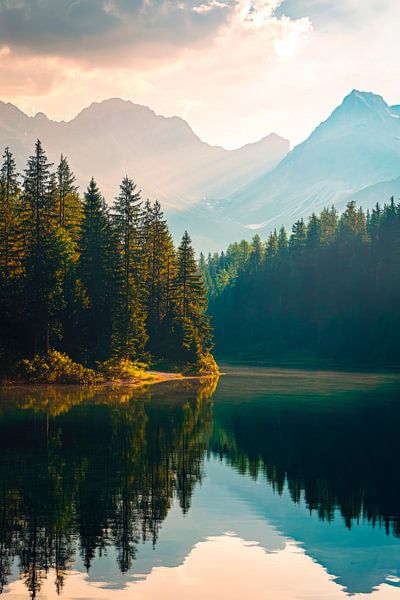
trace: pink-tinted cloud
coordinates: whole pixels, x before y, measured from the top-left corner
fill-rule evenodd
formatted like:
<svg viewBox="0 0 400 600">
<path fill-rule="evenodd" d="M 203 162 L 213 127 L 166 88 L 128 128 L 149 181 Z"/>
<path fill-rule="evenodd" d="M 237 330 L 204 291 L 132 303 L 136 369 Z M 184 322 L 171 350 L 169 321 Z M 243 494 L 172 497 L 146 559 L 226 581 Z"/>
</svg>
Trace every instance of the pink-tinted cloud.
<svg viewBox="0 0 400 600">
<path fill-rule="evenodd" d="M 117 96 L 150 106 L 163 115 L 178 114 L 187 119 L 204 140 L 232 147 L 259 138 L 273 130 L 297 143 L 354 87 L 379 92 L 390 102 L 399 101 L 397 83 L 399 73 L 397 24 L 400 16 L 400 6 L 397 0 L 383 0 L 379 5 L 373 0 L 339 0 L 154 0 L 0 0 L 0 32 L 3 48 L 0 54 L 0 97 L 32 112 L 42 110 L 54 118 L 70 118 L 91 101 Z"/>
</svg>

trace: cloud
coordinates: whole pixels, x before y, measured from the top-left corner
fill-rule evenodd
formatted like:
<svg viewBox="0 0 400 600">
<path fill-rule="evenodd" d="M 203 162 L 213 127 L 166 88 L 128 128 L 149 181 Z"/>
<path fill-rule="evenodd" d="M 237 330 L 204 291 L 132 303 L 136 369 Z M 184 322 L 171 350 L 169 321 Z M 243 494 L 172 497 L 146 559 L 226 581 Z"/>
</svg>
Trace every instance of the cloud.
<svg viewBox="0 0 400 600">
<path fill-rule="evenodd" d="M 202 81 L 226 80 L 229 72 L 232 78 L 240 71 L 245 80 L 258 66 L 258 60 L 266 61 L 293 53 L 303 35 L 311 28 L 307 18 L 293 20 L 287 16 L 277 17 L 275 13 L 281 0 L 207 0 L 202 3 L 195 0 L 68 0 L 0 0 L 0 36 L 7 51 L 6 59 L 0 63 L 1 73 L 0 94 L 10 96 L 11 90 L 25 89 L 25 105 L 29 95 L 58 95 L 65 88 L 71 91 L 75 84 L 109 80 L 109 68 L 115 87 L 113 95 L 126 95 L 131 98 L 137 83 L 163 76 L 197 72 Z M 195 97 L 186 101 L 192 106 L 200 103 Z M 119 85 L 124 77 L 131 89 Z"/>
<path fill-rule="evenodd" d="M 3 97 L 24 97 L 41 95 L 50 93 L 59 84 L 64 80 L 65 61 L 61 61 L 54 57 L 14 56 L 11 50 L 7 45 L 0 49 L 0 71 L 1 77 L 0 92 Z M 27 105 L 23 101 L 21 104 Z"/>
<path fill-rule="evenodd" d="M 286 16 L 274 16 L 282 0 L 209 0 L 200 3 L 196 0 L 0 0 L 0 37 L 3 45 L 9 47 L 14 55 L 64 57 L 92 67 L 114 65 L 117 58 L 120 64 L 140 65 L 151 64 L 162 59 L 168 60 L 179 52 L 212 44 L 222 30 L 235 29 L 247 30 L 256 35 L 265 35 L 268 39 L 280 24 L 288 31 L 294 20 Z M 298 21 L 305 22 L 304 18 Z"/>
<path fill-rule="evenodd" d="M 209 12 L 215 9 L 222 8 L 226 8 L 230 5 L 224 2 L 220 2 L 219 0 L 210 0 L 209 2 L 194 6 L 192 10 L 200 14 L 204 14 Z"/>
<path fill-rule="evenodd" d="M 273 130 L 297 143 L 339 103 L 353 87 L 379 92 L 390 102 L 398 102 L 398 23 L 400 19 L 400 3 L 396 0 L 270 0 L 0 0 L 0 97 L 32 112 L 44 111 L 54 118 L 70 118 L 91 101 L 117 96 L 150 106 L 161 114 L 184 116 L 202 138 L 209 142 L 232 147 L 259 138 Z"/>
<path fill-rule="evenodd" d="M 161 48 L 167 46 L 174 48 L 194 44 L 213 35 L 214 31 L 225 21 L 224 8 L 232 9 L 232 2 L 228 5 L 214 0 L 203 6 L 209 6 L 210 10 L 192 10 L 199 6 L 196 0 L 11 0 L 0 0 L 0 39 L 16 53 L 32 53 L 40 55 L 74 56 L 92 63 L 104 60 L 106 56 L 121 56 L 124 51 L 128 54 L 139 47 L 142 54 L 147 51 L 151 57 L 154 53 L 154 47 Z"/>
</svg>

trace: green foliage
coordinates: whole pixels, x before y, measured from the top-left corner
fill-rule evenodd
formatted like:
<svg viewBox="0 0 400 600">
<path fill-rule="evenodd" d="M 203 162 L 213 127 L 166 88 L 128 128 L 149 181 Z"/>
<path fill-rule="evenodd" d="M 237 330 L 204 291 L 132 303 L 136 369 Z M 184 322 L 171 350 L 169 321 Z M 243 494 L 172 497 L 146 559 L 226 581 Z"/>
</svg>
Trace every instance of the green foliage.
<svg viewBox="0 0 400 600">
<path fill-rule="evenodd" d="M 148 348 L 152 353 L 158 348 L 163 347 L 168 353 L 168 348 L 165 344 L 165 338 L 170 337 L 171 327 L 171 319 L 177 308 L 174 293 L 174 285 L 177 274 L 177 259 L 170 234 L 159 203 L 155 202 L 152 207 L 148 201 L 145 206 L 143 222 L 143 243 L 142 256 L 144 268 L 142 293 L 144 297 L 147 317 L 147 329 L 149 336 Z"/>
<path fill-rule="evenodd" d="M 106 359 L 111 353 L 111 340 L 114 304 L 113 300 L 116 296 L 120 266 L 118 253 L 114 243 L 110 243 L 113 233 L 108 217 L 106 205 L 93 177 L 84 196 L 83 209 L 84 215 L 79 250 L 80 254 L 78 262 L 78 276 L 84 287 L 86 293 L 87 301 L 83 303 L 79 320 L 79 326 L 84 343 L 84 347 L 87 358 L 92 362 Z"/>
<path fill-rule="evenodd" d="M 119 250 L 120 262 L 120 278 L 113 333 L 113 348 L 115 353 L 127 357 L 143 354 L 145 345 L 148 338 L 146 329 L 144 305 L 142 301 L 140 288 L 142 271 L 141 250 L 141 203 L 140 194 L 136 190 L 136 184 L 126 176 L 122 181 L 119 194 L 114 203 L 112 215 L 116 237 L 116 244 Z"/>
<path fill-rule="evenodd" d="M 325 208 L 319 216 L 313 214 L 306 225 L 302 219 L 295 223 L 289 241 L 284 230 L 272 232 L 265 244 L 265 259 L 255 270 L 253 258 L 260 241 L 251 244 L 247 259 L 243 252 L 244 244 L 232 244 L 226 254 L 216 255 L 203 266 L 211 300 L 210 311 L 213 316 L 218 351 L 231 356 L 247 349 L 269 360 L 311 360 L 348 363 L 400 364 L 400 206 L 391 199 L 390 203 L 366 213 L 351 201 L 340 217 L 334 208 Z M 240 267 L 231 283 L 219 288 L 219 278 L 227 271 L 226 257 L 233 254 Z"/>
<path fill-rule="evenodd" d="M 206 291 L 204 283 L 204 278 L 195 260 L 194 252 L 189 235 L 185 232 L 177 252 L 177 269 L 176 276 L 173 282 L 173 306 L 174 310 L 172 328 L 172 338 L 174 345 L 172 352 L 179 360 L 196 364 L 199 355 L 211 349 L 212 333 L 210 322 L 210 317 L 206 314 L 207 304 Z"/>
<path fill-rule="evenodd" d="M 20 208 L 20 190 L 17 181 L 17 175 L 14 157 L 8 148 L 6 148 L 3 157 L 3 162 L 0 172 L 0 281 L 4 284 L 9 283 L 11 279 L 16 277 L 19 264 L 18 255 L 18 215 Z"/>
<path fill-rule="evenodd" d="M 129 380 L 144 380 L 148 376 L 145 372 L 146 364 L 139 361 L 133 361 L 126 358 L 112 358 L 97 364 L 98 369 L 106 381 Z"/>
<path fill-rule="evenodd" d="M 225 289 L 234 285 L 236 280 L 242 272 L 249 270 L 253 272 L 259 270 L 262 266 L 265 260 L 265 256 L 274 251 L 272 247 L 275 239 L 277 253 L 278 249 L 278 239 L 276 230 L 267 244 L 263 243 L 259 235 L 255 235 L 251 243 L 243 240 L 239 243 L 233 243 L 229 245 L 226 252 L 217 253 L 209 254 L 207 260 L 203 257 L 199 264 L 200 269 L 203 275 L 209 300 L 212 300 L 219 296 Z"/>
<path fill-rule="evenodd" d="M 63 228 L 70 234 L 71 238 L 75 243 L 79 240 L 80 228 L 83 215 L 82 207 L 79 196 L 77 187 L 75 184 L 75 177 L 71 171 L 66 157 L 61 154 L 60 162 L 58 166 L 56 175 L 57 179 L 56 194 L 58 205 L 57 209 L 59 226 Z"/>
<path fill-rule="evenodd" d="M 103 380 L 102 376 L 78 363 L 74 362 L 65 354 L 51 349 L 46 355 L 36 355 L 30 360 L 24 359 L 19 363 L 17 371 L 19 377 L 22 381 L 33 383 L 84 384 L 92 384 L 99 383 Z"/>
<path fill-rule="evenodd" d="M 219 375 L 219 369 L 217 364 L 213 356 L 210 352 L 204 352 L 198 356 L 196 368 L 197 367 L 198 374 L 207 376 L 214 375 Z"/>
<path fill-rule="evenodd" d="M 73 359 L 93 367 L 98 362 L 108 364 L 111 379 L 119 373 L 136 373 L 137 361 L 145 359 L 150 355 L 172 361 L 196 362 L 198 354 L 210 351 L 212 338 L 203 278 L 196 261 L 189 237 L 186 233 L 177 253 L 159 204 L 147 201 L 144 205 L 133 181 L 127 176 L 123 178 L 118 196 L 111 209 L 107 205 L 93 177 L 81 201 L 67 159 L 62 155 L 55 173 L 39 140 L 25 170 L 21 187 L 11 152 L 6 148 L 0 172 L 0 356 L 4 356 L 0 368 L 4 375 L 19 358 L 49 354 L 51 348 L 61 350 Z"/>
</svg>

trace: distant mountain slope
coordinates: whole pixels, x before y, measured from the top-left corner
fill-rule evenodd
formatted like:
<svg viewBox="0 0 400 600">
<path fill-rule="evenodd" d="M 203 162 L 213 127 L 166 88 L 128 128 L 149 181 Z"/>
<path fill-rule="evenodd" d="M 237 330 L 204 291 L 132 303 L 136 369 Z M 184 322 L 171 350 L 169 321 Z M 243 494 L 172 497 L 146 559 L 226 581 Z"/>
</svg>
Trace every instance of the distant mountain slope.
<svg viewBox="0 0 400 600">
<path fill-rule="evenodd" d="M 385 181 L 363 188 L 356 192 L 345 198 L 345 203 L 351 200 L 353 200 L 359 205 L 371 207 L 377 202 L 382 203 L 383 200 L 388 200 L 393 196 L 397 201 L 400 197 L 400 177 Z"/>
<path fill-rule="evenodd" d="M 289 152 L 289 142 L 273 133 L 257 142 L 232 151 L 204 143 L 182 118 L 158 116 L 147 107 L 118 99 L 111 99 L 91 105 L 69 122 L 53 122 L 42 113 L 30 118 L 11 104 L 0 103 L 0 146 L 10 145 L 16 156 L 18 167 L 22 169 L 37 137 L 41 139 L 51 160 L 58 161 L 61 152 L 67 155 L 83 192 L 90 177 L 94 175 L 109 203 L 115 198 L 121 178 L 127 173 L 136 181 L 144 196 L 160 200 L 167 215 L 174 237 L 179 238 L 187 227 L 198 250 L 220 250 L 233 240 L 252 236 L 258 230 L 263 237 L 273 228 L 283 224 L 289 228 L 296 219 L 319 211 L 326 205 L 335 204 L 340 211 L 351 198 L 367 207 L 400 194 L 400 105 L 389 106 L 380 95 L 353 90 L 322 124 L 314 130 L 307 140 Z"/>
<path fill-rule="evenodd" d="M 40 138 L 50 158 L 57 161 L 61 152 L 67 155 L 76 174 L 81 188 L 85 189 L 90 177 L 94 175 L 107 199 L 112 200 L 116 194 L 122 177 L 127 173 L 136 181 L 145 195 L 159 199 L 165 207 L 181 209 L 207 198 L 218 198 L 224 196 L 254 179 L 277 164 L 289 151 L 289 142 L 275 134 L 271 134 L 257 142 L 232 151 L 209 145 L 200 140 L 185 121 L 178 117 L 167 118 L 156 114 L 149 108 L 118 99 L 110 99 L 99 103 L 94 103 L 68 122 L 57 122 L 50 120 L 42 113 L 30 118 L 13 105 L 0 102 L 0 146 L 9 145 L 17 157 L 18 166 L 22 168 L 32 150 L 35 139 Z"/>
<path fill-rule="evenodd" d="M 233 239 L 246 235 L 246 229 L 227 216 L 210 211 L 210 202 L 230 194 L 276 166 L 289 150 L 289 142 L 273 133 L 258 141 L 230 151 L 204 143 L 181 117 L 161 117 L 147 107 L 118 99 L 110 99 L 87 107 L 69 122 L 57 122 L 49 119 L 42 113 L 29 117 L 13 105 L 0 102 L 0 147 L 9 146 L 15 154 L 18 168 L 22 171 L 33 149 L 35 140 L 40 137 L 49 159 L 57 163 L 61 152 L 66 155 L 75 174 L 82 194 L 93 174 L 108 202 L 112 202 L 118 192 L 120 181 L 126 173 L 135 180 L 144 198 L 157 199 L 162 203 L 175 237 L 179 238 L 185 229 L 189 230 L 197 248 L 205 251 L 220 249 Z"/>
<path fill-rule="evenodd" d="M 388 181 L 400 176 L 400 106 L 389 107 L 380 95 L 353 90 L 333 112 L 328 119 L 317 127 L 306 141 L 294 148 L 275 169 L 258 178 L 215 206 L 220 212 L 248 226 L 250 230 L 268 230 L 283 223 L 288 227 L 294 220 L 320 210 L 323 206 L 333 204 L 340 208 L 345 204 L 346 199 L 362 189 L 384 182 L 381 186 L 357 196 L 366 205 L 374 204 L 377 200 L 384 201 L 388 192 L 397 194 L 398 184 Z"/>
</svg>

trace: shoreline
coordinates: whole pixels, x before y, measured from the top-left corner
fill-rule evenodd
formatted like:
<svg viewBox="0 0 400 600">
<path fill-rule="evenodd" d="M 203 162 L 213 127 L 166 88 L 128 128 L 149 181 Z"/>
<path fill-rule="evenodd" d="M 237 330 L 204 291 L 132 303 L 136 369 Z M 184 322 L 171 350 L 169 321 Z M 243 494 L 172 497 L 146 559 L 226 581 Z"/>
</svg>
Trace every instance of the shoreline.
<svg viewBox="0 0 400 600">
<path fill-rule="evenodd" d="M 145 376 L 143 378 L 131 379 L 125 379 L 107 380 L 102 382 L 92 383 L 59 383 L 19 381 L 6 381 L 0 382 L 0 389 L 4 388 L 11 389 L 9 388 L 44 387 L 60 387 L 65 388 L 69 387 L 102 388 L 134 388 L 146 385 L 152 385 L 165 382 L 193 380 L 198 380 L 212 378 L 216 375 L 185 375 L 181 373 L 157 371 L 144 371 Z"/>
</svg>

